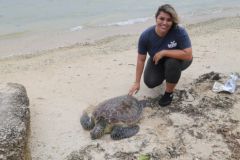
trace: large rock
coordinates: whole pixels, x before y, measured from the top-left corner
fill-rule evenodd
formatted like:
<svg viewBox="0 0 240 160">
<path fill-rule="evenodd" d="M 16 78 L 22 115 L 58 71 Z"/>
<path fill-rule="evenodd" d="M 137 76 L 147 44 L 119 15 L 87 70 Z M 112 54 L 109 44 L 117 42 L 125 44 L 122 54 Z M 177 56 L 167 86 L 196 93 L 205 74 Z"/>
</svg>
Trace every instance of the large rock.
<svg viewBox="0 0 240 160">
<path fill-rule="evenodd" d="M 19 84 L 13 83 L 9 83 L 6 85 L 0 84 L 0 160 L 25 160 L 30 158 L 27 149 L 27 138 L 29 127 L 30 122 L 29 99 L 28 99 L 25 87 Z"/>
</svg>

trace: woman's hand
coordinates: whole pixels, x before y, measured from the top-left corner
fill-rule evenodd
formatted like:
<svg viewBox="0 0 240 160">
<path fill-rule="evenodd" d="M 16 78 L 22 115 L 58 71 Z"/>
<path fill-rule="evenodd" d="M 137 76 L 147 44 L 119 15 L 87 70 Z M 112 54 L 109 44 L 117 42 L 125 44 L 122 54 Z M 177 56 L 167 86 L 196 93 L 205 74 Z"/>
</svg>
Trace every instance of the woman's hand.
<svg viewBox="0 0 240 160">
<path fill-rule="evenodd" d="M 137 93 L 139 91 L 140 87 L 140 83 L 138 82 L 134 82 L 134 83 L 129 91 L 128 95 L 132 95 Z"/>
<path fill-rule="evenodd" d="M 154 55 L 153 60 L 156 66 L 157 63 L 158 65 L 159 60 L 163 58 L 165 53 L 165 51 L 163 50 L 159 52 Z"/>
</svg>

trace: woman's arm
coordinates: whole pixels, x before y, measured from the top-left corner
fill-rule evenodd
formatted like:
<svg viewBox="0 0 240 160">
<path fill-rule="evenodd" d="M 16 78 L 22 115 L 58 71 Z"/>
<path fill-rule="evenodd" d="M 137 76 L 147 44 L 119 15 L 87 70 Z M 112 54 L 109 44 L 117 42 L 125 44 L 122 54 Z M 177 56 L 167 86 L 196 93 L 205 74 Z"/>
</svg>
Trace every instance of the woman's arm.
<svg viewBox="0 0 240 160">
<path fill-rule="evenodd" d="M 146 55 L 138 54 L 137 60 L 136 73 L 135 81 L 130 90 L 129 91 L 129 95 L 132 95 L 137 92 L 140 88 L 140 84 L 141 78 L 143 71 L 146 58 Z"/>
<path fill-rule="evenodd" d="M 136 71 L 136 75 L 135 82 L 140 83 L 141 78 L 144 67 L 145 62 L 146 58 L 146 55 L 138 54 L 137 61 Z"/>
<path fill-rule="evenodd" d="M 153 61 L 154 61 L 156 65 L 160 59 L 164 57 L 168 57 L 182 60 L 191 60 L 192 58 L 192 48 L 185 48 L 187 49 L 177 50 L 163 50 L 155 54 L 154 58 L 153 56 Z"/>
</svg>

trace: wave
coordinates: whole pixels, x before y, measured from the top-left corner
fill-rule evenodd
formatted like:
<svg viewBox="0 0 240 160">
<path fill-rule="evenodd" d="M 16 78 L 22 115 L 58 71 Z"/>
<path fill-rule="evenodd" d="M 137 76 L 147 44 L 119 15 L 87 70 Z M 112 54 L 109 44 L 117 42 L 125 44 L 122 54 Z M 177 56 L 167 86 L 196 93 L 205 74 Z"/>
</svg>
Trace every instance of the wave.
<svg viewBox="0 0 240 160">
<path fill-rule="evenodd" d="M 151 17 L 146 17 L 144 18 L 140 18 L 132 19 L 125 21 L 116 22 L 103 25 L 99 25 L 102 27 L 109 26 L 121 26 L 130 25 L 138 23 L 142 23 L 147 21 L 153 18 Z"/>
<path fill-rule="evenodd" d="M 78 26 L 70 28 L 71 33 L 72 32 L 77 31 L 83 29 L 83 26 Z"/>
<path fill-rule="evenodd" d="M 142 23 L 147 21 L 153 18 L 151 17 L 144 17 L 146 18 L 141 18 L 131 19 L 129 20 L 116 22 L 112 23 L 99 25 L 95 26 L 95 27 L 104 27 L 117 26 L 121 26 L 132 25 L 138 23 Z M 94 27 L 94 26 L 84 26 L 78 25 L 80 26 L 76 26 L 69 29 L 72 32 L 81 30 L 85 28 L 92 27 Z"/>
</svg>

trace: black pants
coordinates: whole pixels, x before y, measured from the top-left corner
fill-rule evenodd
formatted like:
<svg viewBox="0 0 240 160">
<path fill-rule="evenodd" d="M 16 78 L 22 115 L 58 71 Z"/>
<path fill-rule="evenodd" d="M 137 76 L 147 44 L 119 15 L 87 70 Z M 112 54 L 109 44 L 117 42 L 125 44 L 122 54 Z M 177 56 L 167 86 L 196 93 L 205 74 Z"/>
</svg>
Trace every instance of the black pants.
<svg viewBox="0 0 240 160">
<path fill-rule="evenodd" d="M 192 60 L 189 61 L 185 60 L 181 60 L 170 58 L 164 58 L 159 61 L 157 65 L 155 65 L 151 57 L 148 60 L 144 73 L 144 81 L 146 85 L 150 88 L 153 88 L 161 84 L 165 80 L 169 83 L 177 83 L 180 78 L 181 74 L 181 70 L 182 71 L 189 67 L 192 62 Z"/>
</svg>

